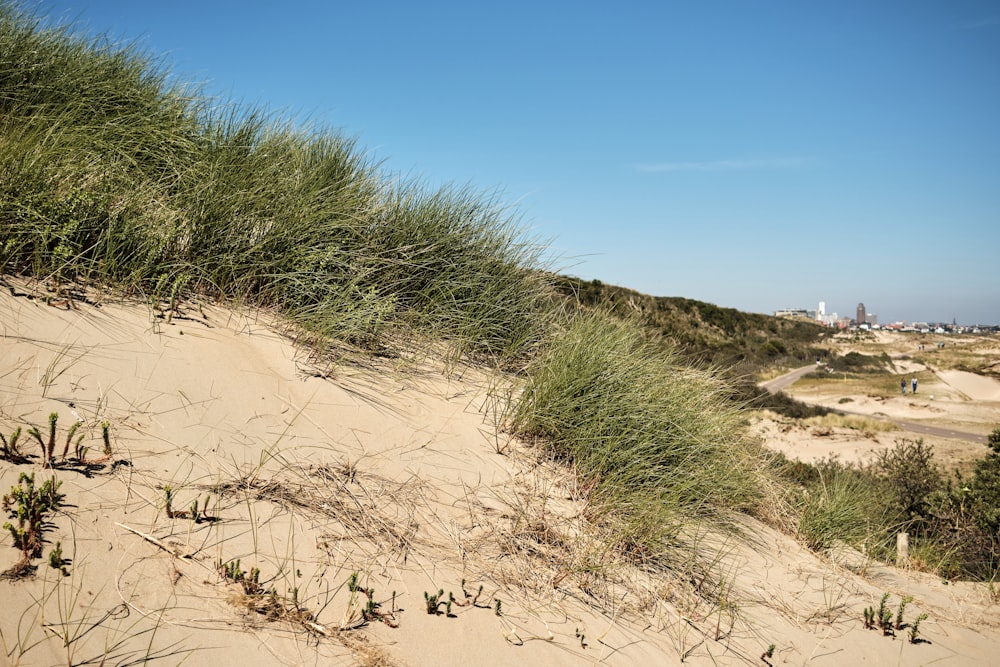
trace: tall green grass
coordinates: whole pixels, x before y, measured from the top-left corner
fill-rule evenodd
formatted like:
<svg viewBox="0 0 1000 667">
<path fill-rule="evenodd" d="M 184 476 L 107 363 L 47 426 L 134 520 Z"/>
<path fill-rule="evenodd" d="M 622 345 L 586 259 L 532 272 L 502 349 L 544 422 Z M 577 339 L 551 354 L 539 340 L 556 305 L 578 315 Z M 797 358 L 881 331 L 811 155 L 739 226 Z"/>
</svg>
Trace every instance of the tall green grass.
<svg viewBox="0 0 1000 667">
<path fill-rule="evenodd" d="M 458 187 L 429 191 L 417 182 L 400 182 L 385 174 L 347 138 L 326 129 L 302 128 L 260 109 L 211 100 L 172 79 L 161 65 L 135 48 L 74 35 L 69 27 L 53 28 L 4 4 L 0 15 L 0 270 L 62 280 L 88 280 L 153 294 L 195 290 L 276 308 L 317 337 L 334 337 L 376 348 L 400 334 L 416 332 L 448 339 L 464 351 L 497 359 L 522 354 L 544 336 L 549 288 L 543 276 L 540 248 L 522 235 L 515 215 L 495 195 Z"/>
<path fill-rule="evenodd" d="M 715 372 L 684 366 L 678 357 L 646 338 L 639 327 L 598 312 L 577 316 L 529 368 L 518 401 L 513 403 L 506 419 L 518 435 L 539 438 L 555 457 L 571 462 L 582 478 L 593 484 L 592 498 L 594 505 L 620 521 L 628 542 L 638 556 L 655 558 L 669 554 L 680 531 L 695 521 L 723 522 L 732 510 L 754 510 L 770 500 L 764 452 L 743 438 L 740 408 L 728 398 L 728 388 Z"/>
<path fill-rule="evenodd" d="M 894 536 L 894 529 L 902 525 L 888 499 L 883 495 L 874 480 L 862 471 L 834 464 L 825 466 L 821 471 L 819 481 L 811 487 L 802 509 L 798 527 L 799 535 L 811 549 L 829 548 L 840 542 L 863 549 L 867 554 L 880 558 L 888 557 Z"/>
</svg>

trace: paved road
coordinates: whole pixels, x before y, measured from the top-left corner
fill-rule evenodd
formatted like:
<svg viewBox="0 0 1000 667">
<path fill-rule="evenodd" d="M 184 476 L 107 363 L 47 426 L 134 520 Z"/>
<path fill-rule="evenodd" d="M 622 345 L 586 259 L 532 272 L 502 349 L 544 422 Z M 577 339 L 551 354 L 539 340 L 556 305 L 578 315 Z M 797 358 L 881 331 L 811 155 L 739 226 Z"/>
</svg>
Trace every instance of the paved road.
<svg viewBox="0 0 1000 667">
<path fill-rule="evenodd" d="M 902 429 L 920 434 L 986 444 L 988 436 L 959 431 L 915 422 L 904 421 L 883 416 L 849 411 L 835 408 L 826 408 L 840 414 L 860 416 L 894 423 Z M 809 365 L 795 370 L 768 381 L 760 383 L 761 387 L 774 394 L 782 391 L 802 377 L 816 369 L 817 365 Z M 797 398 L 800 402 L 807 403 L 807 401 Z"/>
<path fill-rule="evenodd" d="M 805 375 L 818 369 L 816 365 L 811 364 L 759 384 L 771 394 L 779 393 Z"/>
</svg>

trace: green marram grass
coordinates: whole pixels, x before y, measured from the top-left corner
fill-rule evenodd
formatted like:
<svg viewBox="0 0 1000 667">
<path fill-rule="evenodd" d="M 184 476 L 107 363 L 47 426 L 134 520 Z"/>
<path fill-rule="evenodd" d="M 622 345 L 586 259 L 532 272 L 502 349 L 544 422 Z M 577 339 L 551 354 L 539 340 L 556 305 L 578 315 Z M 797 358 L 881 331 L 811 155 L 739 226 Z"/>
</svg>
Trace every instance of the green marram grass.
<svg viewBox="0 0 1000 667">
<path fill-rule="evenodd" d="M 396 180 L 382 173 L 349 139 L 331 131 L 298 127 L 263 110 L 214 101 L 174 81 L 158 63 L 134 48 L 74 35 L 69 27 L 52 28 L 5 5 L 0 6 L 0 235 L 0 270 L 58 281 L 87 281 L 163 298 L 193 290 L 226 299 L 275 308 L 318 338 L 331 336 L 376 349 L 397 334 L 415 332 L 449 340 L 463 351 L 496 360 L 523 354 L 543 338 L 550 290 L 541 268 L 541 248 L 520 233 L 517 216 L 494 195 L 454 186 L 430 191 L 417 182 Z"/>
<path fill-rule="evenodd" d="M 572 463 L 580 477 L 592 484 L 592 503 L 621 522 L 624 539 L 642 558 L 668 554 L 681 531 L 695 521 L 724 521 L 732 510 L 752 511 L 771 501 L 764 452 L 743 437 L 741 409 L 728 398 L 728 387 L 714 371 L 686 366 L 660 342 L 650 340 L 639 327 L 599 312 L 576 316 L 529 367 L 517 402 L 511 402 L 507 419 L 512 430 L 522 436 L 540 439 L 555 457 Z"/>
<path fill-rule="evenodd" d="M 841 463 L 834 459 L 828 459 L 817 464 L 818 479 L 807 487 L 799 518 L 798 535 L 812 549 L 824 549 L 844 544 L 860 549 L 867 555 L 880 559 L 891 558 L 896 531 L 905 528 L 905 521 L 901 518 L 899 509 L 887 492 L 886 486 L 869 470 Z"/>
</svg>

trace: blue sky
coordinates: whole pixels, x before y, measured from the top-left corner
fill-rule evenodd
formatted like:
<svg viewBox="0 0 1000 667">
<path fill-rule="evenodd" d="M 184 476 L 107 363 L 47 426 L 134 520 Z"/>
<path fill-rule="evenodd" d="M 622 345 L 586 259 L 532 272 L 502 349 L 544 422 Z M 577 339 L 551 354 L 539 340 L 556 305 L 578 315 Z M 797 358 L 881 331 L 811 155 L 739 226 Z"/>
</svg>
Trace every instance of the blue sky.
<svg viewBox="0 0 1000 667">
<path fill-rule="evenodd" d="M 27 3 L 35 12 L 160 53 L 173 72 L 223 99 L 262 105 L 299 120 L 339 128 L 392 172 L 419 177 L 431 187 L 447 183 L 503 190 L 503 199 L 517 208 L 526 233 L 547 243 L 556 269 L 657 295 L 689 297 L 756 313 L 827 302 L 827 310 L 850 316 L 861 301 L 884 322 L 900 320 L 1000 323 L 1000 2 L 945 0 L 822 2 L 751 0 L 680 2 L 397 2 L 166 0 L 59 0 Z"/>
</svg>

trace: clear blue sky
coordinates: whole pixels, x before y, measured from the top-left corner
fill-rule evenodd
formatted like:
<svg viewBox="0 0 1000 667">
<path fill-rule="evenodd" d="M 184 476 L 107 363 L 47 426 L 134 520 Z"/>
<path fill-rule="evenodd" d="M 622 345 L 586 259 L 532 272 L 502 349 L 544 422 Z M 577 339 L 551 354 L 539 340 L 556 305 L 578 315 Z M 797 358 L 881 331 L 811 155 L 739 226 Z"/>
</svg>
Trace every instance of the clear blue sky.
<svg viewBox="0 0 1000 667">
<path fill-rule="evenodd" d="M 499 190 L 519 210 L 526 233 L 546 241 L 561 271 L 661 295 L 684 296 L 757 313 L 827 302 L 827 310 L 852 316 L 859 301 L 881 319 L 1000 323 L 1000 2 L 974 0 L 650 2 L 397 2 L 165 0 L 58 0 L 25 5 L 56 20 L 77 20 L 81 28 L 138 44 L 159 55 L 181 79 L 198 81 L 222 98 L 263 105 L 299 119 L 342 129 L 392 172 L 421 177 L 431 188 L 446 182 Z"/>
</svg>

